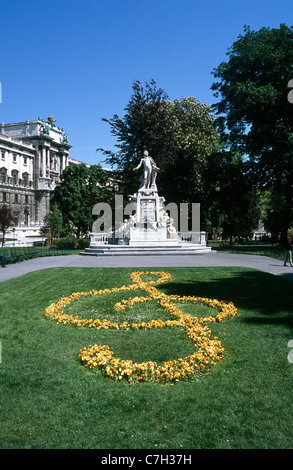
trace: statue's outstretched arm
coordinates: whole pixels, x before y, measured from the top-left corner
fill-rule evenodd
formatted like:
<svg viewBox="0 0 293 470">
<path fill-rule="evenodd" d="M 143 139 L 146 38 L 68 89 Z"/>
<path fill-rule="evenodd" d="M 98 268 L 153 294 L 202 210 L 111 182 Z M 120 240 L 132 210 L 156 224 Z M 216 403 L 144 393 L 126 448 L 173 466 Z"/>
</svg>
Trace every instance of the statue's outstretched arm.
<svg viewBox="0 0 293 470">
<path fill-rule="evenodd" d="M 133 169 L 136 170 L 140 168 L 142 164 L 142 160 L 141 160 L 138 166 Z"/>
</svg>

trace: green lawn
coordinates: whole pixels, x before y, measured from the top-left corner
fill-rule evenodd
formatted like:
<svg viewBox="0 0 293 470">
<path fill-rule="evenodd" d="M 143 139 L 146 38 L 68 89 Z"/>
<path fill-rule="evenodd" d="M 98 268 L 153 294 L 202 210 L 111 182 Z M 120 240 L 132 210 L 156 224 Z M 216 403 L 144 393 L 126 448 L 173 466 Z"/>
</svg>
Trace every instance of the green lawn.
<svg viewBox="0 0 293 470">
<path fill-rule="evenodd" d="M 293 338 L 293 322 L 292 283 L 268 274 L 245 268 L 178 268 L 160 269 L 171 273 L 172 279 L 156 288 L 165 294 L 192 295 L 231 301 L 238 307 L 238 316 L 210 326 L 212 334 L 217 336 L 225 349 L 224 358 L 207 373 L 190 381 L 171 384 L 144 383 L 137 385 L 112 381 L 97 371 L 86 368 L 78 359 L 79 349 L 92 344 L 107 344 L 123 359 L 163 361 L 193 353 L 193 346 L 186 336 L 173 329 L 129 331 L 95 330 L 59 324 L 43 316 L 44 309 L 53 302 L 74 292 L 116 287 L 132 284 L 129 275 L 134 269 L 102 268 L 56 268 L 36 272 L 0 284 L 0 339 L 2 347 L 0 370 L 0 398 L 1 410 L 0 449 L 261 449 L 288 449 L 293 447 L 293 416 L 292 387 L 293 365 L 288 362 L 288 341 Z M 109 319 L 117 319 L 117 312 L 113 312 L 113 302 L 132 296 L 129 291 L 109 295 L 96 302 L 92 299 L 80 306 L 83 316 L 96 310 Z M 167 313 L 154 301 L 134 306 L 130 312 L 119 313 L 133 320 L 165 318 Z M 191 305 L 184 305 L 185 311 L 195 315 L 196 309 Z M 79 307 L 77 303 L 71 307 L 77 311 Z"/>
</svg>

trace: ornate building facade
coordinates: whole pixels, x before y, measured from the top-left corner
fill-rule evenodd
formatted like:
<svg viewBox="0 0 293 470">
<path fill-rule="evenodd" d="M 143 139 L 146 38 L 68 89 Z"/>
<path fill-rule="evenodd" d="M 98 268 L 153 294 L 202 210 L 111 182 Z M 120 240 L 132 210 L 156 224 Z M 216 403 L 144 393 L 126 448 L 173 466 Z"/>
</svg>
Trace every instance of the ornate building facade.
<svg viewBox="0 0 293 470">
<path fill-rule="evenodd" d="M 43 224 L 44 217 L 49 211 L 50 197 L 55 186 L 59 181 L 61 172 L 71 163 L 80 163 L 69 157 L 69 151 L 71 147 L 68 143 L 68 137 L 64 130 L 54 124 L 54 119 L 50 116 L 46 121 L 42 119 L 17 123 L 0 124 L 0 205 L 8 205 L 12 210 L 15 221 L 15 226 L 20 228 L 24 227 L 37 228 Z"/>
</svg>

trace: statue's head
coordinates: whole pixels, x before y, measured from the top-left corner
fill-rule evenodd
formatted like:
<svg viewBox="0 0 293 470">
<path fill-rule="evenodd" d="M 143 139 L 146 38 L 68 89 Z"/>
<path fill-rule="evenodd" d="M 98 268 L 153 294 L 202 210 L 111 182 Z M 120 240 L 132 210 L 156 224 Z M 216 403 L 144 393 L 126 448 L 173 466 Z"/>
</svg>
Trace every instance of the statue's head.
<svg viewBox="0 0 293 470">
<path fill-rule="evenodd" d="M 144 157 L 148 157 L 149 155 L 147 150 L 144 150 L 143 155 Z"/>
</svg>

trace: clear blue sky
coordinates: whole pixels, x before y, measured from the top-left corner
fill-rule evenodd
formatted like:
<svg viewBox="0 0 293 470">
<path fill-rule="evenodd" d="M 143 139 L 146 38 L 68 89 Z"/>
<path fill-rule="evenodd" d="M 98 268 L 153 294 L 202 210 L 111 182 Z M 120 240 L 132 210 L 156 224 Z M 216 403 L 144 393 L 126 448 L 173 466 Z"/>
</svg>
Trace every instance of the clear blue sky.
<svg viewBox="0 0 293 470">
<path fill-rule="evenodd" d="M 0 122 L 18 122 L 53 115 L 58 126 L 63 127 L 68 134 L 72 157 L 91 164 L 97 163 L 104 158 L 96 152 L 96 148 L 114 149 L 115 140 L 110 134 L 110 127 L 101 121 L 102 117 L 111 118 L 116 112 L 121 118 L 132 92 L 132 83 L 137 79 L 144 83 L 154 79 L 167 93 L 170 99 L 192 96 L 211 105 L 215 100 L 210 89 L 213 79 L 211 73 L 226 57 L 227 50 L 243 31 L 243 26 L 247 25 L 256 30 L 262 27 L 279 27 L 280 23 L 293 24 L 293 0 L 87 0 L 0 0 L 0 35 L 1 41 L 0 64 L 0 81 L 2 85 L 2 102 L 0 106 Z"/>
</svg>

